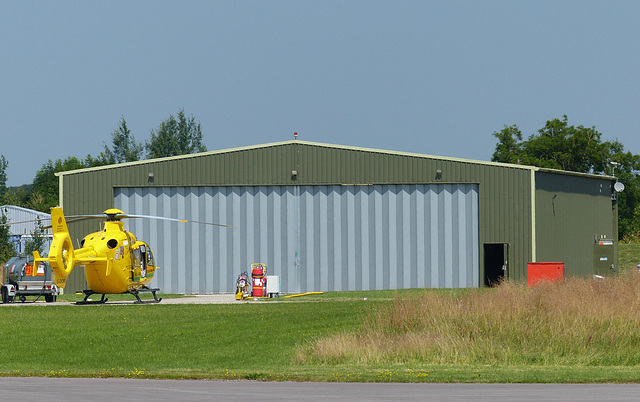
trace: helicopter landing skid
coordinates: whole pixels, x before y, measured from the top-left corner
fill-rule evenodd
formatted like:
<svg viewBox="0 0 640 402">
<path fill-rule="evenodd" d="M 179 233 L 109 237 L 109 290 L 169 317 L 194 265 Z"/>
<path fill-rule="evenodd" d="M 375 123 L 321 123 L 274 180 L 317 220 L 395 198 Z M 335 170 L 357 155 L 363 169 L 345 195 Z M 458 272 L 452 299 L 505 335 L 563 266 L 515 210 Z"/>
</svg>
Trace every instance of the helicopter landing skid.
<svg viewBox="0 0 640 402">
<path fill-rule="evenodd" d="M 105 297 L 106 295 L 105 294 L 101 294 L 101 299 L 99 300 L 88 300 L 89 297 L 97 293 L 89 289 L 87 289 L 82 291 L 85 295 L 84 299 L 81 301 L 76 302 L 75 304 L 79 305 L 94 304 L 103 304 L 107 302 L 109 300 Z"/>
<path fill-rule="evenodd" d="M 143 288 L 131 291 L 125 292 L 134 295 L 137 299 L 135 303 L 138 304 L 154 303 L 158 303 L 163 299 L 157 297 L 156 292 L 160 290 L 157 288 L 153 288 L 143 287 Z M 151 292 L 153 296 L 154 300 L 141 300 L 139 296 L 139 293 L 144 293 L 149 292 Z"/>
<path fill-rule="evenodd" d="M 160 290 L 157 288 L 152 288 L 144 287 L 144 288 L 136 290 L 124 292 L 123 294 L 129 294 L 133 295 L 137 300 L 133 303 L 139 304 L 154 303 L 158 303 L 163 299 L 157 297 L 156 292 Z M 101 299 L 99 300 L 88 300 L 90 296 L 96 294 L 100 294 L 89 289 L 83 290 L 83 292 L 85 295 L 84 300 L 74 303 L 78 305 L 97 304 L 102 304 L 107 303 L 108 299 L 105 294 L 101 294 Z M 153 296 L 153 299 L 143 300 L 139 297 L 139 293 L 145 293 L 147 292 L 151 292 Z"/>
</svg>

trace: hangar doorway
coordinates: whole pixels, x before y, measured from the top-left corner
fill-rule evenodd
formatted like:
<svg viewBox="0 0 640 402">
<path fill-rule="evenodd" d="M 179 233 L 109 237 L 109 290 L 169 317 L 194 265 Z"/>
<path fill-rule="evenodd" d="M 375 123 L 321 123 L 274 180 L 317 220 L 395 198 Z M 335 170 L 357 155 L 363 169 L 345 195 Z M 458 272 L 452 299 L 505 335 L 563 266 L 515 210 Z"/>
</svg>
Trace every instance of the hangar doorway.
<svg viewBox="0 0 640 402">
<path fill-rule="evenodd" d="M 280 275 L 281 292 L 369 290 L 415 288 L 461 288 L 482 286 L 479 234 L 478 184 L 419 184 L 415 185 L 351 185 L 188 187 L 114 188 L 114 205 L 130 214 L 157 215 L 190 220 L 231 224 L 239 229 L 214 228 L 208 225 L 180 225 L 175 222 L 152 220 L 128 220 L 129 230 L 150 244 L 159 268 L 153 283 L 167 293 L 233 293 L 237 276 L 255 262 L 266 263 L 270 274 Z"/>
<path fill-rule="evenodd" d="M 490 287 L 498 284 L 509 276 L 508 273 L 509 248 L 507 243 L 491 243 L 483 245 L 484 259 L 484 285 Z"/>
</svg>

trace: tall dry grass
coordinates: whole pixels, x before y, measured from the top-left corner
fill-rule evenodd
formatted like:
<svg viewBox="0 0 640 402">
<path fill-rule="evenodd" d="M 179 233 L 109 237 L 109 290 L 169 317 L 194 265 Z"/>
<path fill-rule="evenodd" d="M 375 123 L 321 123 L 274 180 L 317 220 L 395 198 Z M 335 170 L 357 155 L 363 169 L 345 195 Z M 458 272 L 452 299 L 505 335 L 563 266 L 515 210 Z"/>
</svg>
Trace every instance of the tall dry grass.
<svg viewBox="0 0 640 402">
<path fill-rule="evenodd" d="M 325 363 L 373 364 L 379 363 L 465 364 L 512 365 L 640 365 L 640 275 L 635 271 L 620 276 L 603 280 L 571 278 L 559 283 L 543 283 L 539 286 L 531 288 L 507 281 L 494 289 L 476 289 L 460 294 L 450 294 L 425 290 L 421 296 L 404 299 L 396 298 L 390 306 L 373 314 L 368 318 L 362 331 L 335 335 L 318 340 L 297 352 L 297 362 L 314 361 Z"/>
</svg>

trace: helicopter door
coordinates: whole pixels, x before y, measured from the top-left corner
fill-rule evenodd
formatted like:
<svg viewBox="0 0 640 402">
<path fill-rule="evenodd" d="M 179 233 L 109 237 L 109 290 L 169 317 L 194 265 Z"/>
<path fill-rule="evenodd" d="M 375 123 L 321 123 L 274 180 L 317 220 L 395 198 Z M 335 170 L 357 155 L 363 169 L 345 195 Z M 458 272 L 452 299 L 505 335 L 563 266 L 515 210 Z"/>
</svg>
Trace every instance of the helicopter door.
<svg viewBox="0 0 640 402">
<path fill-rule="evenodd" d="M 138 281 L 142 280 L 146 278 L 147 268 L 147 255 L 146 248 L 143 244 L 137 249 L 133 249 L 133 254 L 134 258 L 133 260 L 132 281 Z"/>
<path fill-rule="evenodd" d="M 147 257 L 146 246 L 142 245 L 141 245 L 139 249 L 141 254 L 141 259 L 140 257 L 141 262 L 140 273 L 140 280 L 142 280 L 146 278 L 147 266 Z"/>
</svg>

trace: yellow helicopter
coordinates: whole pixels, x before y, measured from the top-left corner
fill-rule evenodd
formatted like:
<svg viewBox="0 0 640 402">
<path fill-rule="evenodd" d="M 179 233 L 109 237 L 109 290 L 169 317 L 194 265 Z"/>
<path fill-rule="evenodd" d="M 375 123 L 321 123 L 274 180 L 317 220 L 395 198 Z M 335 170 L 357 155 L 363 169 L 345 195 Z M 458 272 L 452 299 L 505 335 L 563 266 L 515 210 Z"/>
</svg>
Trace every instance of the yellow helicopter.
<svg viewBox="0 0 640 402">
<path fill-rule="evenodd" d="M 84 291 L 84 300 L 76 304 L 106 303 L 105 295 L 126 293 L 135 296 L 137 303 L 157 303 L 161 301 L 156 295 L 157 289 L 148 286 L 154 276 L 157 267 L 150 247 L 144 242 L 137 239 L 135 235 L 125 230 L 122 218 L 138 218 L 159 219 L 184 223 L 188 222 L 233 228 L 227 225 L 145 215 L 128 215 L 118 209 L 108 209 L 101 215 L 82 215 L 65 217 L 61 207 L 53 207 L 51 211 L 51 224 L 53 240 L 47 257 L 41 257 L 37 251 L 33 252 L 35 266 L 40 262 L 47 262 L 55 275 L 55 283 L 60 288 L 64 288 L 70 273 L 76 265 L 84 266 L 85 276 L 90 289 Z M 103 230 L 86 235 L 81 242 L 80 248 L 74 250 L 67 226 L 67 217 L 70 223 L 86 219 L 100 218 L 105 220 Z M 138 296 L 142 292 L 151 292 L 154 300 L 143 300 Z M 92 301 L 88 298 L 95 294 L 101 294 L 101 300 Z"/>
</svg>

